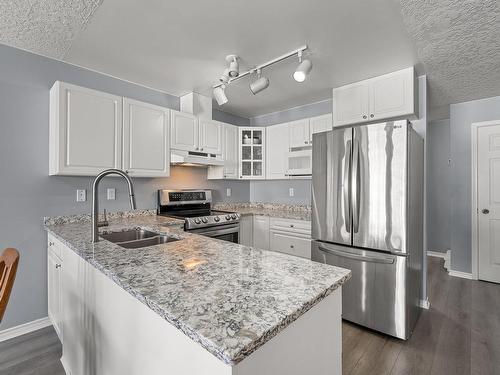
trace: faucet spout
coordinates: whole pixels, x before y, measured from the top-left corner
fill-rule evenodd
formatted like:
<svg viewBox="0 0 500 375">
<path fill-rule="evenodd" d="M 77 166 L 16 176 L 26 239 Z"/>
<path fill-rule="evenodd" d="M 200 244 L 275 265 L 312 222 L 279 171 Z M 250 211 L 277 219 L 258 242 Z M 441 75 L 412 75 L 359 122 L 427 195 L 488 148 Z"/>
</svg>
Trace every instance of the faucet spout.
<svg viewBox="0 0 500 375">
<path fill-rule="evenodd" d="M 128 186 L 130 203 L 131 209 L 134 210 L 136 209 L 136 204 L 133 185 L 132 181 L 126 172 L 118 169 L 107 169 L 97 175 L 94 180 L 92 184 L 92 238 L 92 242 L 95 243 L 99 241 L 98 226 L 99 207 L 98 190 L 99 184 L 102 179 L 106 176 L 112 174 L 116 174 L 122 177 L 126 180 Z"/>
</svg>

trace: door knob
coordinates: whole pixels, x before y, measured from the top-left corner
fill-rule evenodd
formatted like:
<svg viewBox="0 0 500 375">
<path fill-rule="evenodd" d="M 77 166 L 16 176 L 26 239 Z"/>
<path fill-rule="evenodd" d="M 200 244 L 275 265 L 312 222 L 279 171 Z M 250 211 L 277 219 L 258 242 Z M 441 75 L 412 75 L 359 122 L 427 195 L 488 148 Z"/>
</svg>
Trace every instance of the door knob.
<svg viewBox="0 0 500 375">
<path fill-rule="evenodd" d="M 482 209 L 482 213 L 485 214 L 489 214 L 490 211 L 487 209 Z"/>
</svg>

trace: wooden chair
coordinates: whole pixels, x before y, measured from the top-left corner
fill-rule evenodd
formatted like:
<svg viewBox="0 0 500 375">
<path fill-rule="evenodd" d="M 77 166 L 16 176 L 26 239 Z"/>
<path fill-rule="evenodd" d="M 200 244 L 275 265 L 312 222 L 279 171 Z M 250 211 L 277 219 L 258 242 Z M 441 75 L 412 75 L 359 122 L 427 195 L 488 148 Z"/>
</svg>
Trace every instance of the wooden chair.
<svg viewBox="0 0 500 375">
<path fill-rule="evenodd" d="M 0 257 L 0 322 L 2 321 L 9 299 L 15 278 L 19 261 L 19 253 L 16 249 L 10 248 L 6 248 Z"/>
</svg>

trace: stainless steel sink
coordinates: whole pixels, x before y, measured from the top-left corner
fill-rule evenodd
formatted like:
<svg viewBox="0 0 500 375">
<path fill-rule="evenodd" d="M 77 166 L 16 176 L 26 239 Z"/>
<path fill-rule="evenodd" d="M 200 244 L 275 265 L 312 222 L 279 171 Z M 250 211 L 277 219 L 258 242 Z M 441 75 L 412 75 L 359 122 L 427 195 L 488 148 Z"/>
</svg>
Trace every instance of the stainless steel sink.
<svg viewBox="0 0 500 375">
<path fill-rule="evenodd" d="M 168 235 L 164 235 L 146 230 L 140 229 L 135 229 L 119 232 L 113 232 L 99 235 L 104 239 L 114 243 L 122 247 L 132 249 L 139 248 L 172 242 L 178 241 L 179 239 Z"/>
</svg>

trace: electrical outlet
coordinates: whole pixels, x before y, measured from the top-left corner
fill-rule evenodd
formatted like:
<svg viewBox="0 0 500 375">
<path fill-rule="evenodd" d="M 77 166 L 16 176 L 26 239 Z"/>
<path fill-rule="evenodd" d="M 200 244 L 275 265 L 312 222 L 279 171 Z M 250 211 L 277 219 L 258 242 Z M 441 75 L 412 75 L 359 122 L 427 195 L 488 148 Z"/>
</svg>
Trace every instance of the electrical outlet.
<svg viewBox="0 0 500 375">
<path fill-rule="evenodd" d="M 84 189 L 78 189 L 77 192 L 76 197 L 76 201 L 79 202 L 85 202 L 86 200 L 86 190 Z"/>
<path fill-rule="evenodd" d="M 294 188 L 289 188 L 289 196 L 292 197 L 294 196 Z"/>
<path fill-rule="evenodd" d="M 115 200 L 116 196 L 116 192 L 115 188 L 107 188 L 107 200 Z"/>
<path fill-rule="evenodd" d="M 226 191 L 226 196 L 229 197 L 231 196 L 232 192 L 231 188 L 227 188 Z"/>
</svg>

